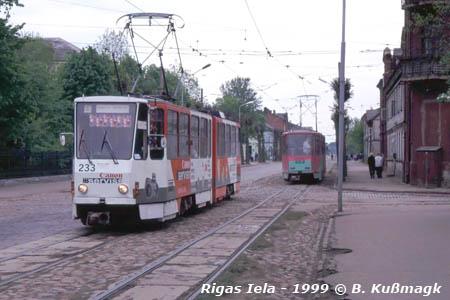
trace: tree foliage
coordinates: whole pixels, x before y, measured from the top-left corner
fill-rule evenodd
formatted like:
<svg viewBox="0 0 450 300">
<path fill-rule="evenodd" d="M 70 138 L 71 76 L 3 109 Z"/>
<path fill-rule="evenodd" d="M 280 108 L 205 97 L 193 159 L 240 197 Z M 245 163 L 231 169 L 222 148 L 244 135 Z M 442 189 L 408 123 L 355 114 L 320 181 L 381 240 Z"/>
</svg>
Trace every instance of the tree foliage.
<svg viewBox="0 0 450 300">
<path fill-rule="evenodd" d="M 331 119 L 334 123 L 336 134 L 336 138 L 338 141 L 338 136 L 339 114 L 339 102 L 340 88 L 339 79 L 335 78 L 330 84 L 331 88 L 334 93 L 334 102 L 332 108 L 332 114 Z M 350 120 L 348 116 L 348 111 L 345 107 L 345 105 L 348 101 L 353 95 L 351 80 L 347 78 L 345 81 L 344 98 L 344 117 L 345 131 L 347 131 Z"/>
<path fill-rule="evenodd" d="M 9 14 L 9 13 L 13 6 L 24 6 L 18 1 L 20 0 L 0 0 L 0 13 L 5 15 L 6 19 L 8 19 L 10 15 Z"/>
<path fill-rule="evenodd" d="M 350 120 L 350 123 L 348 132 L 346 138 L 346 147 L 347 153 L 358 154 L 358 153 L 362 153 L 364 149 L 363 141 L 364 137 L 363 125 L 361 120 L 357 118 L 355 118 Z"/>
<path fill-rule="evenodd" d="M 7 19 L 0 18 L 0 146 L 11 145 L 16 144 L 17 128 L 16 124 L 21 122 L 33 109 L 27 105 L 27 99 L 20 97 L 21 91 L 24 84 L 23 78 L 21 72 L 20 60 L 17 54 L 23 43 L 19 37 L 18 32 L 22 26 L 13 26 L 9 24 Z M 15 1 L 2 1 L 0 8 L 8 11 Z"/>
<path fill-rule="evenodd" d="M 129 54 L 128 42 L 126 38 L 123 34 L 115 32 L 116 31 L 107 29 L 99 39 L 94 45 L 93 48 L 99 53 L 109 55 L 113 59 L 113 55 L 116 60 L 120 61 Z"/>
<path fill-rule="evenodd" d="M 250 78 L 245 78 L 237 77 L 229 81 L 228 81 L 221 86 L 221 91 L 224 97 L 216 99 L 215 108 L 225 113 L 227 117 L 232 120 L 239 121 L 241 126 L 241 141 L 248 145 L 249 139 L 251 137 L 257 138 L 259 146 L 261 146 L 261 140 L 265 127 L 265 119 L 264 114 L 260 109 L 261 101 L 252 87 L 250 83 Z M 247 162 L 250 156 L 249 147 L 247 147 L 246 152 Z M 261 159 L 264 159 L 263 150 L 263 146 L 261 149 Z M 239 119 L 239 107 L 241 107 L 240 112 L 240 120 Z"/>
<path fill-rule="evenodd" d="M 88 96 L 109 95 L 114 93 L 117 94 L 116 90 L 113 87 L 113 67 L 111 59 L 105 54 L 98 54 L 92 47 L 88 47 L 80 52 L 71 56 L 64 66 L 62 77 L 63 91 L 63 97 L 70 101 L 83 95 Z"/>
</svg>

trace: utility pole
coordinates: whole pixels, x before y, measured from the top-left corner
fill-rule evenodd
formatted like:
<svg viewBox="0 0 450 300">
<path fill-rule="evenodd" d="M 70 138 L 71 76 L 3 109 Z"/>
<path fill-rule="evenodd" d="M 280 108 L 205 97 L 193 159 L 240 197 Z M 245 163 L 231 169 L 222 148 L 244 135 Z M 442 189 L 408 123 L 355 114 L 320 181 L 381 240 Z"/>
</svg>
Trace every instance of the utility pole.
<svg viewBox="0 0 450 300">
<path fill-rule="evenodd" d="M 344 168 L 344 109 L 345 87 L 345 46 L 345 30 L 346 8 L 346 0 L 343 0 L 342 32 L 341 53 L 341 60 L 339 64 L 339 129 L 339 134 L 338 138 L 339 142 L 338 159 L 338 212 L 343 212 L 342 193 L 343 184 Z"/>
<path fill-rule="evenodd" d="M 314 115 L 315 119 L 315 127 L 316 133 L 318 130 L 318 121 L 317 116 L 318 118 L 317 108 L 317 104 L 319 96 L 317 95 L 312 95 L 307 94 L 298 96 L 299 97 L 300 109 L 300 127 L 302 127 L 303 104 L 305 103 L 306 111 Z M 312 110 L 312 103 L 309 101 L 314 99 L 315 111 Z M 307 100 L 304 103 L 303 100 Z"/>
</svg>

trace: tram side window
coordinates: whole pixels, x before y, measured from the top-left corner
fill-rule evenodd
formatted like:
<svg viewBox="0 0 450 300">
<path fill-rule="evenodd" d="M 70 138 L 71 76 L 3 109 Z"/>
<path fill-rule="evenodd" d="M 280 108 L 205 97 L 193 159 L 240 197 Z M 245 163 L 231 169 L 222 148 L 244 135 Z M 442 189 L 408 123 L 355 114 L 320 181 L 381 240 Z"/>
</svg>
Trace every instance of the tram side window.
<svg viewBox="0 0 450 300">
<path fill-rule="evenodd" d="M 150 133 L 149 137 L 150 155 L 151 159 L 155 160 L 159 159 L 163 159 L 164 155 L 164 148 L 162 144 L 162 139 L 164 132 L 163 133 L 164 123 L 164 111 L 161 109 L 153 109 L 150 113 Z"/>
<path fill-rule="evenodd" d="M 178 150 L 178 134 L 177 130 L 178 126 L 178 116 L 177 112 L 170 110 L 168 110 L 168 123 L 167 144 L 167 158 L 169 159 L 173 159 L 177 158 Z"/>
<path fill-rule="evenodd" d="M 241 151 L 240 138 L 240 128 L 236 128 L 236 155 L 239 156 L 241 155 Z"/>
<path fill-rule="evenodd" d="M 200 157 L 202 158 L 206 158 L 207 156 L 207 119 L 201 118 L 200 121 Z"/>
<path fill-rule="evenodd" d="M 207 157 L 211 157 L 211 145 L 212 141 L 211 134 L 211 120 L 208 120 L 207 123 Z"/>
<path fill-rule="evenodd" d="M 179 140 L 179 156 L 183 158 L 185 158 L 189 157 L 189 116 L 188 114 L 180 113 L 179 116 L 179 126 L 178 130 L 179 136 L 178 142 Z"/>
<path fill-rule="evenodd" d="M 224 124 L 219 124 L 218 129 L 218 156 L 223 157 L 225 153 L 225 143 L 224 145 L 225 137 L 225 128 Z"/>
<path fill-rule="evenodd" d="M 226 125 L 225 128 L 225 156 L 228 157 L 229 157 L 231 153 L 231 149 L 230 132 L 230 125 Z"/>
<path fill-rule="evenodd" d="M 191 148 L 191 158 L 198 158 L 199 156 L 199 149 L 200 151 L 199 144 L 199 117 L 195 116 L 191 116 L 191 139 L 192 143 Z"/>
<path fill-rule="evenodd" d="M 232 126 L 231 129 L 231 138 L 230 136 L 231 142 L 231 151 L 230 156 L 234 157 L 235 155 L 236 157 L 236 127 Z"/>
</svg>

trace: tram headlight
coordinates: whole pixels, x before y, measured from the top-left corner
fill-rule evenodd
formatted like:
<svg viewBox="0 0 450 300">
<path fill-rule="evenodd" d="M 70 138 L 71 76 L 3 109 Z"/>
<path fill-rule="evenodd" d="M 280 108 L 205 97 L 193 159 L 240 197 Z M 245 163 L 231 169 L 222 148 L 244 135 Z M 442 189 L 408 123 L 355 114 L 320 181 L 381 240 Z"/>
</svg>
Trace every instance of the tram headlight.
<svg viewBox="0 0 450 300">
<path fill-rule="evenodd" d="M 78 186 L 78 190 L 79 192 L 84 194 L 87 193 L 88 189 L 88 186 L 85 184 L 81 184 Z"/>
<path fill-rule="evenodd" d="M 128 191 L 128 186 L 125 184 L 120 184 L 118 187 L 118 191 L 122 194 L 126 194 Z"/>
</svg>

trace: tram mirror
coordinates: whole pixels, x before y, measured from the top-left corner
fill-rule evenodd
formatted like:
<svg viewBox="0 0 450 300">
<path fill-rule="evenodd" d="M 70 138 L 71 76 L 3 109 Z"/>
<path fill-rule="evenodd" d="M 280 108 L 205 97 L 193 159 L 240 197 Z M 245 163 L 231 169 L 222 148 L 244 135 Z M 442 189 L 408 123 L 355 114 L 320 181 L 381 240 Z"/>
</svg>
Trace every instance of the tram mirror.
<svg viewBox="0 0 450 300">
<path fill-rule="evenodd" d="M 161 147 L 164 148 L 166 147 L 166 139 L 167 138 L 163 137 L 161 139 Z"/>
<path fill-rule="evenodd" d="M 61 146 L 65 146 L 66 142 L 65 135 L 61 134 L 60 134 L 59 138 Z"/>
</svg>

